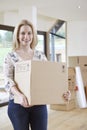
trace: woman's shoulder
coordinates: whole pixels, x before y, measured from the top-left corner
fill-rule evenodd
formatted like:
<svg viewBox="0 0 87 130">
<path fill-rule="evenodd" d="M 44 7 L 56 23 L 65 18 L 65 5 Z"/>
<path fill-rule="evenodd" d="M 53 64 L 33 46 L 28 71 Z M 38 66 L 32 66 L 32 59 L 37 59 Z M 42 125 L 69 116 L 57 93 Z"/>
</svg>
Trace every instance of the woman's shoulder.
<svg viewBox="0 0 87 130">
<path fill-rule="evenodd" d="M 5 58 L 12 60 L 15 62 L 19 61 L 18 60 L 17 56 L 15 52 L 16 51 L 10 51 L 12 52 L 8 52 Z"/>
</svg>

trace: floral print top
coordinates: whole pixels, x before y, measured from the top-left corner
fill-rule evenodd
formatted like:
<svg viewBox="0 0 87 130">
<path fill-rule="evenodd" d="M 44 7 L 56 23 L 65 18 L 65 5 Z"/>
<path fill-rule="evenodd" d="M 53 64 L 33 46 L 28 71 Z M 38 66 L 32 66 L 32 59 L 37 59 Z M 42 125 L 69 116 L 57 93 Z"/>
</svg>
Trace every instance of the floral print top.
<svg viewBox="0 0 87 130">
<path fill-rule="evenodd" d="M 24 61 L 23 60 L 15 51 L 11 51 L 13 52 L 8 53 L 6 57 L 5 58 L 3 67 L 4 71 L 5 83 L 5 88 L 7 92 L 8 90 L 9 94 L 9 98 L 10 100 L 14 98 L 14 95 L 10 92 L 12 91 L 10 91 L 12 86 L 13 88 L 16 84 L 14 80 L 14 75 L 15 63 L 20 61 Z M 47 59 L 44 54 L 45 53 L 43 53 L 39 51 L 35 50 L 34 53 L 33 60 L 47 60 Z"/>
</svg>

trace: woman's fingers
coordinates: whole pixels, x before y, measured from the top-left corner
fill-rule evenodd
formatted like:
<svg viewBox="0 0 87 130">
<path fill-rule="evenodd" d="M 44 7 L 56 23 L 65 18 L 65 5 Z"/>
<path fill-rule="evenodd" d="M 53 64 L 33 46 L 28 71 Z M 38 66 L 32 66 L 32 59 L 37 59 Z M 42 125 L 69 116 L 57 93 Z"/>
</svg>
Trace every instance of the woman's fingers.
<svg viewBox="0 0 87 130">
<path fill-rule="evenodd" d="M 63 96 L 64 100 L 69 101 L 71 98 L 71 92 L 69 90 L 63 94 Z"/>
</svg>

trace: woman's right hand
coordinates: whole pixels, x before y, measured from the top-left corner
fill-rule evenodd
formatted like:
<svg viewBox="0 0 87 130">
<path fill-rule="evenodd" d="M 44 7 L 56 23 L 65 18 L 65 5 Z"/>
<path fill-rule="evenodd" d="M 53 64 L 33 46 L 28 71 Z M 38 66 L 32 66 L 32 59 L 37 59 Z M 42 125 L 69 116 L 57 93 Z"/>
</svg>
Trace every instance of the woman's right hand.
<svg viewBox="0 0 87 130">
<path fill-rule="evenodd" d="M 24 107 L 30 107 L 30 106 L 27 99 L 25 95 L 21 93 L 18 97 L 19 103 L 21 105 Z"/>
</svg>

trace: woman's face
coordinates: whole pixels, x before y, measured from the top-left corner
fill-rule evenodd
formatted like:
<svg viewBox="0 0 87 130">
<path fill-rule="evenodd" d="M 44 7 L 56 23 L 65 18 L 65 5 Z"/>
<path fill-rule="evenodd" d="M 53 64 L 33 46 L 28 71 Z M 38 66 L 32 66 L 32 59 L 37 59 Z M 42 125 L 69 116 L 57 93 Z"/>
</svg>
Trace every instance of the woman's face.
<svg viewBox="0 0 87 130">
<path fill-rule="evenodd" d="M 22 25 L 24 26 L 21 26 L 19 33 L 19 39 L 20 45 L 21 47 L 25 47 L 28 46 L 29 47 L 32 42 L 33 38 L 33 34 L 32 29 L 31 27 L 27 25 Z"/>
</svg>

